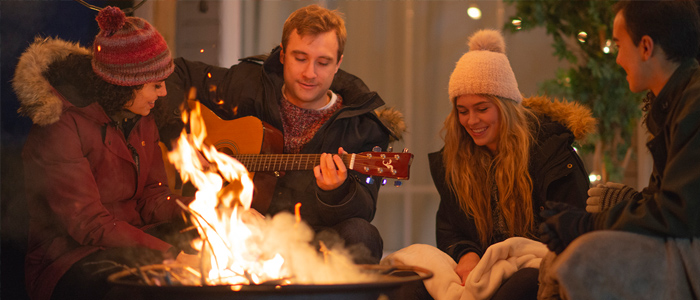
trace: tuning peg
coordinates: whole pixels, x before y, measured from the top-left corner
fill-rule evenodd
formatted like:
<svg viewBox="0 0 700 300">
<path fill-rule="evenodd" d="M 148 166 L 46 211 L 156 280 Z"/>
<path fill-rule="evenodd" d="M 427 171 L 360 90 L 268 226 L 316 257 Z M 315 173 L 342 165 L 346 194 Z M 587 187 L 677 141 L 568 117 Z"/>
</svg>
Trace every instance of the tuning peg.
<svg viewBox="0 0 700 300">
<path fill-rule="evenodd" d="M 387 151 L 388 152 L 392 152 L 393 151 L 393 147 L 392 146 L 388 146 Z"/>
<path fill-rule="evenodd" d="M 387 181 L 387 179 L 385 178 L 383 179 L 382 180 L 381 184 L 382 186 L 386 185 Z"/>
<path fill-rule="evenodd" d="M 408 153 L 409 152 L 407 148 L 404 148 L 403 151 L 403 153 Z"/>
<path fill-rule="evenodd" d="M 374 179 L 370 176 L 368 176 L 366 180 L 367 185 L 368 184 L 372 184 L 374 183 Z"/>
<path fill-rule="evenodd" d="M 372 149 L 373 152 L 380 152 L 382 151 L 381 147 L 377 146 L 374 146 Z"/>
<path fill-rule="evenodd" d="M 394 183 L 395 188 L 396 187 L 400 187 L 402 184 L 402 182 L 398 180 L 397 179 Z"/>
</svg>

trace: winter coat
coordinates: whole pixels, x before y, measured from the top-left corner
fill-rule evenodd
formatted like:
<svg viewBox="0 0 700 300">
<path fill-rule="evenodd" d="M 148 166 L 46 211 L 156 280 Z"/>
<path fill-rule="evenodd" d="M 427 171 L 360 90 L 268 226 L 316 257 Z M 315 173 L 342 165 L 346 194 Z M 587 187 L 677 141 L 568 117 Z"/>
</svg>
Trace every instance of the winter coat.
<svg viewBox="0 0 700 300">
<path fill-rule="evenodd" d="M 176 70 L 166 81 L 171 110 L 176 111 L 171 116 L 178 116 L 177 108 L 185 97 L 184 88 L 195 87 L 197 99 L 224 120 L 253 115 L 283 132 L 280 105 L 283 83 L 283 66 L 280 61 L 280 48 L 276 47 L 268 57 L 261 56 L 242 59 L 240 63 L 229 68 L 222 68 L 179 58 L 175 60 Z M 367 86 L 358 78 L 340 69 L 336 74 L 330 89 L 342 97 L 343 105 L 317 132 L 313 138 L 302 148 L 300 153 L 337 153 L 339 146 L 349 153 L 369 151 L 376 146 L 386 149 L 391 137 L 397 138 L 405 126 L 401 114 L 396 111 L 385 111 L 379 115 L 373 111 L 385 104 L 376 92 L 370 92 Z M 371 222 L 375 214 L 377 195 L 381 179 L 367 184 L 368 176 L 351 170 L 345 183 L 334 191 L 324 191 L 317 187 L 313 171 L 287 171 L 277 181 L 268 213 L 272 215 L 284 211 L 293 212 L 296 203 L 301 203 L 301 217 L 312 227 L 329 227 L 349 218 L 361 218 Z M 172 124 L 179 122 L 175 118 L 171 118 L 160 132 L 163 137 L 172 137 L 182 128 Z"/>
<path fill-rule="evenodd" d="M 595 123 L 589 110 L 574 103 L 552 102 L 544 97 L 533 97 L 524 100 L 523 105 L 530 108 L 539 119 L 538 131 L 534 133 L 535 141 L 530 149 L 529 173 L 533 182 L 532 198 L 536 227 L 542 220 L 538 213 L 543 210 L 545 201 L 564 202 L 584 209 L 590 183 L 584 165 L 572 146 L 575 139 L 582 139 L 594 129 Z M 446 180 L 446 172 L 443 161 L 443 153 L 440 151 L 429 154 L 431 174 L 441 199 L 436 218 L 436 235 L 438 248 L 450 255 L 457 262 L 465 253 L 474 252 L 481 257 L 486 249 L 481 246 L 477 229 L 473 218 L 469 217 L 460 206 L 457 196 L 451 191 Z M 492 240 L 491 244 L 501 241 Z"/>
<path fill-rule="evenodd" d="M 620 203 L 609 210 L 595 216 L 595 228 L 619 230 L 660 237 L 691 238 L 700 236 L 700 174 L 698 170 L 700 159 L 700 70 L 696 59 L 690 59 L 682 63 L 672 75 L 657 97 L 653 98 L 646 122 L 648 128 L 653 137 L 647 144 L 653 159 L 653 168 L 648 187 L 643 190 L 638 197 L 629 201 Z"/>
<path fill-rule="evenodd" d="M 55 71 L 58 62 L 71 55 L 80 55 L 90 60 L 90 51 L 75 44 L 52 38 L 38 39 L 21 55 L 12 84 L 22 105 L 19 112 L 30 117 L 33 123 L 22 153 L 25 171 L 28 206 L 30 214 L 29 243 L 25 262 L 28 294 L 34 299 L 48 299 L 58 281 L 75 262 L 97 250 L 115 247 L 143 247 L 165 252 L 171 249 L 171 245 L 143 231 L 150 226 L 180 217 L 181 211 L 169 189 L 163 163 L 157 128 L 153 116 L 140 117 L 126 140 L 123 131 L 117 128 L 99 104 L 93 100 L 83 98 L 81 91 L 89 83 L 69 77 L 62 79 L 60 84 L 52 86 L 44 75 Z M 132 150 L 136 152 L 139 162 L 135 162 Z M 92 70 L 72 70 L 76 74 Z"/>
</svg>

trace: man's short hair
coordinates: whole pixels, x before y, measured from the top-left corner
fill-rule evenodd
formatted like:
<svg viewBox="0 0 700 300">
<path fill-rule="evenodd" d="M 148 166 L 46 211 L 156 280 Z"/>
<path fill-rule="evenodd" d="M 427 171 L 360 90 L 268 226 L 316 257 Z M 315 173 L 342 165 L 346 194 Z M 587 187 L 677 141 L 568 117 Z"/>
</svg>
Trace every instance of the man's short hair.
<svg viewBox="0 0 700 300">
<path fill-rule="evenodd" d="M 283 50 L 285 50 L 291 34 L 295 29 L 300 36 L 309 35 L 315 36 L 332 30 L 336 33 L 338 44 L 338 61 L 343 53 L 347 35 L 342 13 L 336 10 L 329 10 L 318 5 L 314 4 L 299 9 L 293 12 L 286 20 L 283 27 L 282 44 Z"/>
<path fill-rule="evenodd" d="M 694 1 L 688 0 L 660 1 L 635 1 L 625 0 L 617 3 L 614 8 L 616 14 L 621 12 L 625 20 L 627 30 L 634 44 L 638 45 L 644 35 L 651 37 L 655 44 L 661 47 L 669 60 L 678 62 L 690 58 L 695 58 L 700 47 L 700 22 L 697 7 Z"/>
</svg>

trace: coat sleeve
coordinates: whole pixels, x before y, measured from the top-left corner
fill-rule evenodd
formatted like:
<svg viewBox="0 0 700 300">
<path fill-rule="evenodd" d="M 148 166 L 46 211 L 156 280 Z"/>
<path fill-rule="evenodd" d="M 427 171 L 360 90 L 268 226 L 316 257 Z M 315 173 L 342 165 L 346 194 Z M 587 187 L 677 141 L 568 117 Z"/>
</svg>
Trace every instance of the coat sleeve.
<svg viewBox="0 0 700 300">
<path fill-rule="evenodd" d="M 461 257 L 469 252 L 473 252 L 481 257 L 484 251 L 480 245 L 478 236 L 475 225 L 458 204 L 456 197 L 450 190 L 445 180 L 445 171 L 442 160 L 442 152 L 429 154 L 431 173 L 435 186 L 439 193 L 440 197 L 440 202 L 436 217 L 436 239 L 438 248 L 449 255 L 457 262 Z"/>
<path fill-rule="evenodd" d="M 147 160 L 143 160 L 151 163 L 147 166 L 140 167 L 147 172 L 142 194 L 138 201 L 137 208 L 144 222 L 148 224 L 153 224 L 165 221 L 171 221 L 181 219 L 182 208 L 177 203 L 179 200 L 183 205 L 187 205 L 194 199 L 191 197 L 185 197 L 173 194 L 167 184 L 168 180 L 165 170 L 163 159 L 163 155 L 158 144 L 158 139 L 157 134 L 154 129 L 150 134 L 155 136 L 150 139 L 154 141 L 149 149 L 151 150 L 151 157 Z M 155 128 L 155 125 L 149 128 Z"/>
<path fill-rule="evenodd" d="M 100 200 L 100 194 L 88 160 L 82 153 L 81 142 L 76 125 L 70 118 L 63 117 L 58 123 L 43 127 L 35 126 L 34 131 L 28 138 L 23 156 L 27 173 L 30 181 L 35 183 L 40 195 L 39 201 L 30 209 L 47 210 L 47 216 L 55 219 L 73 239 L 82 245 L 88 245 L 102 247 L 144 247 L 166 252 L 171 245 L 142 231 L 126 222 L 117 219 L 105 208 Z"/>
<path fill-rule="evenodd" d="M 175 69 L 171 76 L 165 81 L 168 89 L 168 98 L 174 101 L 182 101 L 189 98 L 190 89 L 195 89 L 196 95 L 195 99 L 215 111 L 216 114 L 225 119 L 233 119 L 233 113 L 231 107 L 236 105 L 236 99 L 228 99 L 225 106 L 217 104 L 222 93 L 218 93 L 219 89 L 223 88 L 226 81 L 236 70 L 236 66 L 229 68 L 225 68 L 209 65 L 205 63 L 196 61 L 191 61 L 181 58 L 174 59 Z"/>
<path fill-rule="evenodd" d="M 238 65 L 227 68 L 218 67 L 195 61 L 191 61 L 181 58 L 175 58 L 175 70 L 165 81 L 168 94 L 161 105 L 164 112 L 157 121 L 161 140 L 169 147 L 172 140 L 177 139 L 184 125 L 181 119 L 180 111 L 186 100 L 196 100 L 211 110 L 218 116 L 225 120 L 234 119 L 237 115 L 242 99 L 236 95 L 227 93 L 229 88 L 238 84 L 242 84 L 240 79 L 233 76 L 245 76 L 245 74 L 238 75 Z M 245 88 L 253 88 L 249 85 Z M 249 110 L 246 108 L 239 111 Z M 190 94 L 191 89 L 194 93 Z"/>
<path fill-rule="evenodd" d="M 655 165 L 665 164 L 658 189 L 654 188 L 649 189 L 642 193 L 643 198 L 620 203 L 609 210 L 596 216 L 596 227 L 602 229 L 609 229 L 626 231 L 655 236 L 687 238 L 700 236 L 700 201 L 698 197 L 700 193 L 700 173 L 697 166 L 700 158 L 700 102 L 698 95 L 700 89 L 696 83 L 696 87 L 684 93 L 684 98 L 678 100 L 686 105 L 678 108 L 675 114 L 669 116 L 671 120 L 663 133 L 666 137 L 656 136 L 660 143 L 665 143 L 667 150 L 665 161 L 655 161 L 660 158 L 654 154 Z"/>
</svg>

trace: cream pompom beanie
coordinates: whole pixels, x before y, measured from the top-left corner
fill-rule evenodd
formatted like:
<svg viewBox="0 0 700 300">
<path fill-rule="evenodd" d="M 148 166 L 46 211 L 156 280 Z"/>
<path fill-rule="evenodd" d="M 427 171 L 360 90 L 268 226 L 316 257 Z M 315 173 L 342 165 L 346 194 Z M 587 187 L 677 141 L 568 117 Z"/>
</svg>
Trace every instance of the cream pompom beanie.
<svg viewBox="0 0 700 300">
<path fill-rule="evenodd" d="M 449 84 L 449 95 L 451 102 L 461 95 L 470 94 L 487 94 L 509 99 L 518 103 L 522 103 L 522 96 L 519 90 L 518 85 L 508 59 L 505 54 L 505 44 L 503 36 L 496 30 L 485 29 L 477 32 L 470 37 L 468 44 L 470 50 L 461 57 L 450 77 Z"/>
</svg>

